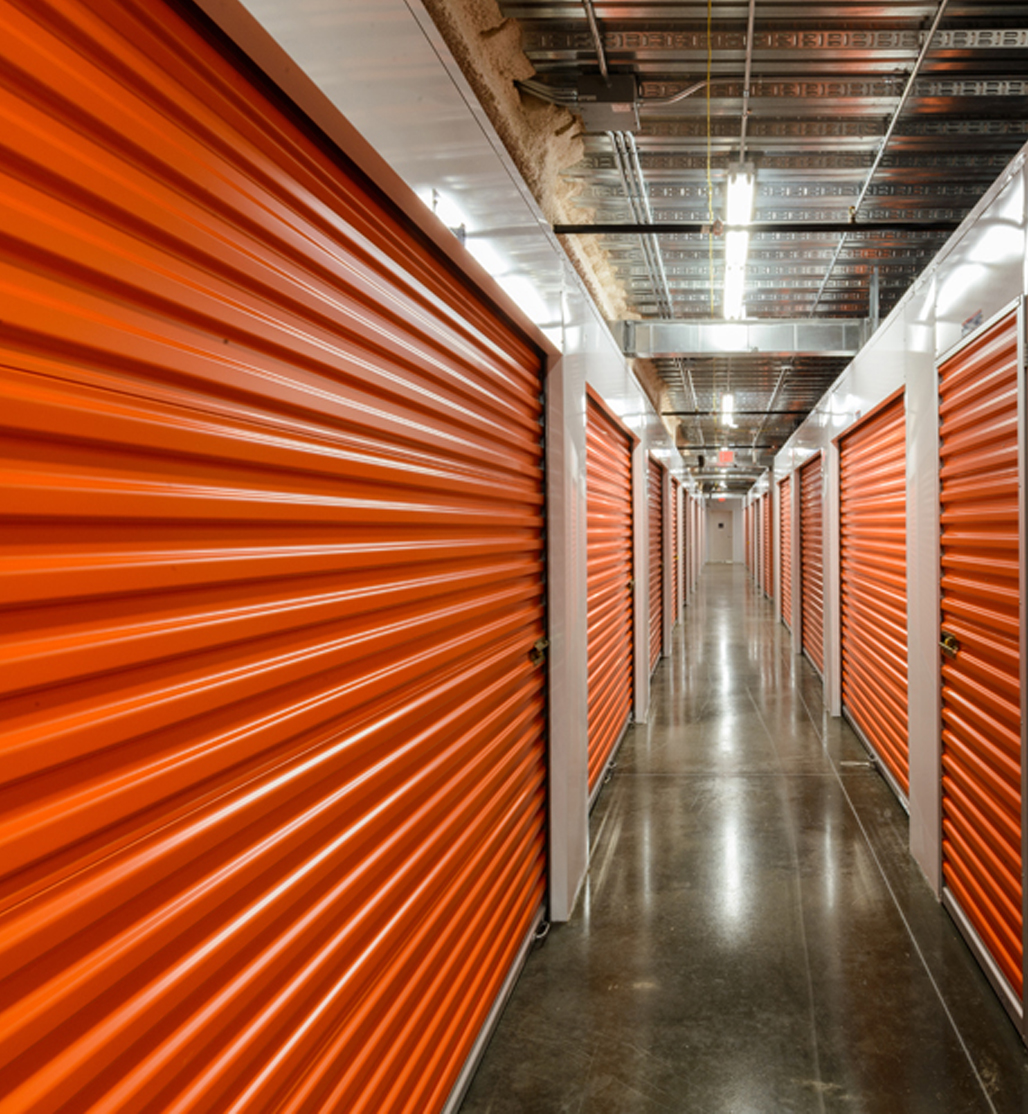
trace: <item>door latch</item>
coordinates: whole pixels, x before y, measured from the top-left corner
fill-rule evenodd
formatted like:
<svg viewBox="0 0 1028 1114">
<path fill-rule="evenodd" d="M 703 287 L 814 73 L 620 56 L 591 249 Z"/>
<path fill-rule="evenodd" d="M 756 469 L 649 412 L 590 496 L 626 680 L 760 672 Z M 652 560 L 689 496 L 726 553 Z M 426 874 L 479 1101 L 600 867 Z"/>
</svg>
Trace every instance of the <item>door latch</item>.
<svg viewBox="0 0 1028 1114">
<path fill-rule="evenodd" d="M 944 654 L 951 659 L 955 659 L 960 649 L 960 644 L 955 635 L 949 632 L 942 632 L 942 636 L 940 640 L 940 646 Z"/>
<path fill-rule="evenodd" d="M 546 659 L 546 651 L 549 645 L 548 639 L 540 638 L 534 644 L 528 655 L 530 663 L 534 666 L 539 666 Z"/>
</svg>

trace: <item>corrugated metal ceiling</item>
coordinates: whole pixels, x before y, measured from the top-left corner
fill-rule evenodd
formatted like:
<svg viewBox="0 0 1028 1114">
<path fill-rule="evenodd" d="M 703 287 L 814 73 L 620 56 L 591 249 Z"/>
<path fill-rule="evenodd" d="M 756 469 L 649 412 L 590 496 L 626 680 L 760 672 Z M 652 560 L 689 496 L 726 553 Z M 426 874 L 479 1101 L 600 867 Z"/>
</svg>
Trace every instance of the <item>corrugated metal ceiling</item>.
<svg viewBox="0 0 1028 1114">
<path fill-rule="evenodd" d="M 745 297 L 748 318 L 869 317 L 873 273 L 878 272 L 880 315 L 885 316 L 950 235 L 945 227 L 921 230 L 919 224 L 956 226 L 1028 137 L 1028 3 L 950 2 L 906 2 L 771 3 L 755 2 L 744 156 L 756 165 L 757 193 L 753 220 L 784 227 L 751 233 Z M 548 93 L 566 103 L 582 74 L 636 75 L 640 128 L 634 136 L 642 194 L 633 208 L 615 150 L 612 135 L 587 134 L 584 158 L 568 172 L 578 188 L 582 223 L 703 222 L 723 214 L 727 167 L 741 157 L 749 3 L 719 2 L 707 3 L 501 0 L 502 13 L 520 23 L 523 47 Z M 670 388 L 669 408 L 682 414 L 679 441 L 686 455 L 728 442 L 756 448 L 758 462 L 783 441 L 846 364 L 847 357 L 801 354 L 704 357 L 683 353 L 683 358 L 656 361 Z M 725 241 L 698 234 L 607 233 L 601 237 L 634 312 L 645 318 L 708 318 L 721 314 Z M 733 430 L 694 412 L 715 409 L 726 390 L 733 391 L 738 416 Z M 815 228 L 815 222 L 847 222 L 855 217 L 857 226 L 847 235 Z M 672 104 L 655 104 L 709 78 L 711 86 Z M 934 21 L 938 22 L 919 68 L 918 59 Z"/>
</svg>

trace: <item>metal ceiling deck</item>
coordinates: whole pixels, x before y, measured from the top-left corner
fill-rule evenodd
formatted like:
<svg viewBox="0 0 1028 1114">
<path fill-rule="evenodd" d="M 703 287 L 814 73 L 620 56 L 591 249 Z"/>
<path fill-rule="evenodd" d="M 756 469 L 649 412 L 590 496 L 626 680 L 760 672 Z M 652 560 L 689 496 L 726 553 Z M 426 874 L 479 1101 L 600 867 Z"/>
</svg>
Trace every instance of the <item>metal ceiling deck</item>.
<svg viewBox="0 0 1028 1114">
<path fill-rule="evenodd" d="M 748 318 L 869 317 L 873 274 L 878 270 L 879 314 L 884 318 L 949 237 L 947 230 L 918 230 L 918 222 L 960 222 L 1028 137 L 1028 2 L 950 2 L 903 2 L 777 3 L 755 0 L 744 155 L 757 169 L 754 222 L 788 223 L 793 230 L 752 232 L 745 297 Z M 642 184 L 654 222 L 704 222 L 722 216 L 727 167 L 741 155 L 749 3 L 712 2 L 709 40 L 707 3 L 501 0 L 502 13 L 520 24 L 523 48 L 537 70 L 537 81 L 564 97 L 582 74 L 599 74 L 601 61 L 586 9 L 591 5 L 606 68 L 612 74 L 634 73 L 638 83 L 640 128 L 634 138 Z M 600 237 L 635 315 L 707 319 L 720 316 L 724 273 L 724 240 L 700 235 L 657 235 L 666 292 L 641 234 L 608 232 Z M 680 359 L 657 360 L 678 411 L 715 408 L 721 392 L 732 387 L 738 410 L 808 410 L 844 367 L 848 358 L 798 354 L 784 365 L 779 355 L 722 358 L 683 353 L 702 406 L 681 396 Z M 570 171 L 582 223 L 636 223 L 609 135 L 585 134 L 585 156 Z M 716 419 L 684 419 L 681 445 L 751 444 L 764 461 L 801 420 L 801 414 L 738 417 L 736 429 L 722 428 Z M 672 104 L 656 104 L 709 77 L 717 84 Z M 814 222 L 857 222 L 848 234 L 818 231 Z M 860 222 L 901 222 L 903 229 L 860 230 Z M 909 83 L 930 28 L 938 21 L 913 83 Z"/>
</svg>

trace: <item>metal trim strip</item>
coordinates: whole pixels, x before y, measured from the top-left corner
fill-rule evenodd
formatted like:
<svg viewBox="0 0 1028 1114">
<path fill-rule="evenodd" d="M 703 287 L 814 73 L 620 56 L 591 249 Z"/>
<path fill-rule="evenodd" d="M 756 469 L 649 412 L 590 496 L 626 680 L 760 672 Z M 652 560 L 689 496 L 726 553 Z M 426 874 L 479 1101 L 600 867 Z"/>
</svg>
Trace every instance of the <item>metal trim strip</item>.
<svg viewBox="0 0 1028 1114">
<path fill-rule="evenodd" d="M 617 757 L 630 729 L 634 724 L 633 716 L 629 715 L 622 728 L 603 768 L 590 794 L 588 802 L 588 811 L 592 811 L 600 797 L 610 771 L 616 765 Z"/>
<path fill-rule="evenodd" d="M 462 1104 L 502 1015 L 526 964 L 540 927 L 545 918 L 545 909 L 540 907 L 528 931 L 516 957 L 485 1021 L 451 1092 L 440 1114 L 456 1114 Z"/>
<path fill-rule="evenodd" d="M 842 709 L 842 715 L 871 759 L 876 770 L 883 778 L 908 816 L 910 811 L 909 801 L 889 769 L 852 715 L 844 703 Z"/>
<path fill-rule="evenodd" d="M 945 884 L 942 893 L 942 904 L 953 918 L 966 942 L 978 961 L 1004 1007 L 1020 1032 L 1024 1031 L 1025 1016 L 1022 1004 L 1011 986 L 1003 975 L 988 949 L 983 942 L 961 906 L 957 897 Z"/>
</svg>

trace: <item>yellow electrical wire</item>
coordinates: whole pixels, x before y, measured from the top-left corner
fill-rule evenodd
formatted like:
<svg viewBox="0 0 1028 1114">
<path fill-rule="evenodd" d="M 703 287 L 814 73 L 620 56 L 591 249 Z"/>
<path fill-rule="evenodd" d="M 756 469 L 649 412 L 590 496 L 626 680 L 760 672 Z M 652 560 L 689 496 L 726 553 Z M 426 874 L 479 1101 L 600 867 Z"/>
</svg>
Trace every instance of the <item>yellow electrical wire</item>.
<svg viewBox="0 0 1028 1114">
<path fill-rule="evenodd" d="M 712 178 L 712 146 L 711 101 L 712 49 L 712 0 L 707 1 L 707 20 L 706 113 L 707 144 L 706 149 L 706 172 L 708 211 L 708 234 L 709 292 L 710 316 L 714 318 L 714 241 L 713 228 L 714 220 Z"/>
</svg>

